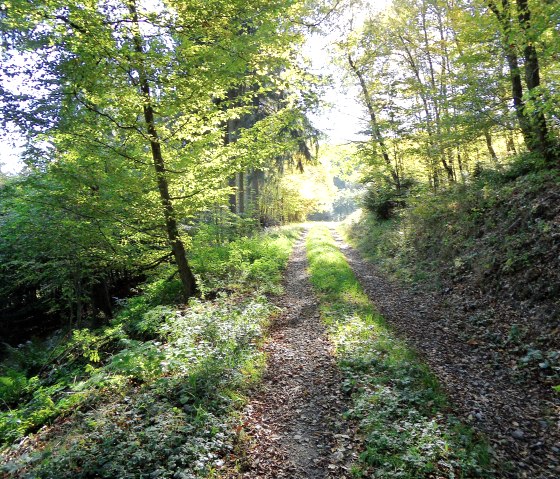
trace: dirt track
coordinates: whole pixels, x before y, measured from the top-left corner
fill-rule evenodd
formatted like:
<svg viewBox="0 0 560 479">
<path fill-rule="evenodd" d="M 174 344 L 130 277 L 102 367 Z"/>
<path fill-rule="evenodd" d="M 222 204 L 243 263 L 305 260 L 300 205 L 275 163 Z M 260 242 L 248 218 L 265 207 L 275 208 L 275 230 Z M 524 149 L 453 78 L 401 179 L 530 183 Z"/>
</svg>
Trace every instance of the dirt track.
<svg viewBox="0 0 560 479">
<path fill-rule="evenodd" d="M 488 352 L 478 348 L 476 343 L 468 345 L 459 335 L 467 319 L 464 311 L 442 304 L 441 299 L 427 294 L 410 291 L 392 282 L 372 264 L 363 260 L 358 252 L 345 243 L 333 228 L 332 233 L 359 281 L 371 300 L 387 321 L 423 358 L 438 377 L 460 416 L 486 435 L 494 449 L 497 464 L 501 466 L 511 462 L 511 471 L 504 471 L 500 477 L 515 479 L 560 479 L 560 415 L 558 400 L 554 400 L 550 390 L 546 391 L 537 384 L 518 384 L 507 364 L 496 365 L 492 362 Z"/>
<path fill-rule="evenodd" d="M 249 439 L 245 470 L 239 477 L 255 479 L 266 478 L 314 479 L 347 477 L 346 468 L 349 458 L 344 444 L 350 441 L 350 433 L 344 429 L 347 424 L 341 420 L 345 401 L 340 392 L 340 376 L 319 315 L 318 304 L 308 278 L 304 239 L 305 233 L 295 247 L 285 275 L 284 293 L 276 302 L 285 311 L 274 323 L 269 341 L 265 347 L 268 357 L 268 365 L 261 388 L 246 408 L 244 418 L 244 430 Z"/>
<path fill-rule="evenodd" d="M 241 473 L 229 477 L 253 479 L 343 479 L 349 477 L 349 466 L 356 458 L 352 444 L 353 432 L 350 425 L 341 418 L 347 403 L 339 388 L 341 380 L 318 310 L 318 304 L 308 277 L 304 242 L 306 232 L 295 247 L 285 275 L 285 292 L 276 302 L 284 311 L 273 323 L 270 338 L 265 347 L 269 359 L 262 386 L 245 409 L 243 429 L 245 456 Z M 332 230 L 333 235 L 367 294 L 392 327 L 421 355 L 440 380 L 460 417 L 487 436 L 494 449 L 496 465 L 511 464 L 510 470 L 501 472 L 497 477 L 512 479 L 557 479 L 560 475 L 560 439 L 557 404 L 544 398 L 541 391 L 514 383 L 506 368 L 498 369 L 489 367 L 483 352 L 461 340 L 458 333 L 465 318 L 461 313 L 443 305 L 435 297 L 410 291 L 393 283 L 373 265 L 365 261 Z"/>
</svg>

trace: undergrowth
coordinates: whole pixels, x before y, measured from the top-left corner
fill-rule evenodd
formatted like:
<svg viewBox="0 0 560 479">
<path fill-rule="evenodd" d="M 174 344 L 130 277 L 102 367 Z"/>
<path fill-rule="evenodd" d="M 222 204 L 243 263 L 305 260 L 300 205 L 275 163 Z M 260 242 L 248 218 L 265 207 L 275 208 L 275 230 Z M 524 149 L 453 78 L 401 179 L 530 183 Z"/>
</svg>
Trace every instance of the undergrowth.
<svg viewBox="0 0 560 479">
<path fill-rule="evenodd" d="M 516 373 L 520 380 L 534 377 L 548 385 L 557 385 L 560 380 L 560 358 L 557 322 L 552 319 L 560 315 L 560 265 L 559 261 L 560 209 L 559 197 L 560 175 L 557 170 L 521 169 L 522 163 L 515 163 L 504 171 L 484 170 L 468 184 L 455 185 L 439 193 L 423 192 L 389 221 L 379 221 L 371 214 L 366 214 L 358 221 L 349 221 L 344 228 L 346 237 L 361 253 L 384 271 L 407 283 L 418 284 L 443 294 L 456 293 L 455 301 L 463 301 L 466 313 L 464 341 L 483 342 L 496 349 L 505 351 L 514 358 Z M 493 305 L 497 302 L 523 314 L 494 316 Z"/>
<path fill-rule="evenodd" d="M 432 477 L 445 478 L 471 478 L 492 477 L 488 446 L 467 427 L 450 414 L 446 398 L 434 376 L 402 341 L 396 338 L 364 293 L 343 255 L 336 246 L 328 230 L 323 227 L 315 227 L 310 232 L 307 243 L 311 280 L 319 295 L 322 318 L 327 325 L 330 338 L 335 345 L 338 362 L 344 376 L 343 388 L 351 397 L 351 406 L 346 415 L 359 423 L 359 433 L 363 438 L 363 449 L 352 471 L 354 477 L 399 478 L 415 479 Z"/>
<path fill-rule="evenodd" d="M 188 478 L 213 477 L 233 448 L 235 412 L 244 402 L 244 392 L 259 378 L 264 362 L 259 347 L 275 309 L 264 294 L 279 290 L 281 274 L 300 229 L 292 228 L 273 231 L 255 238 L 243 238 L 215 247 L 201 245 L 192 261 L 207 291 L 219 290 L 215 300 L 192 300 L 187 307 L 164 303 L 175 297 L 176 283 L 156 279 L 143 287 L 143 294 L 128 300 L 111 323 L 98 330 L 78 329 L 68 335 L 58 334 L 45 341 L 31 341 L 9 350 L 7 357 L 0 365 L 0 453 L 0 471 L 7 477 L 30 478 L 122 478 L 153 477 Z"/>
<path fill-rule="evenodd" d="M 520 175 L 515 164 L 505 171 L 486 170 L 479 173 L 479 177 L 467 184 L 458 184 L 437 193 L 424 191 L 409 199 L 410 204 L 391 220 L 379 221 L 370 213 L 360 221 L 347 223 L 346 233 L 351 241 L 368 257 L 384 268 L 411 282 L 429 279 L 436 283 L 443 278 L 458 279 L 468 273 L 477 282 L 495 290 L 513 289 L 509 292 L 517 300 L 555 298 L 560 291 L 558 281 L 545 280 L 533 290 L 522 286 L 515 288 L 508 280 L 515 274 L 528 275 L 527 279 L 534 280 L 531 270 L 549 258 L 553 259 L 556 245 L 558 205 L 558 188 L 560 184 L 560 174 L 555 170 L 540 170 Z M 548 270 L 539 271 L 541 278 Z"/>
</svg>

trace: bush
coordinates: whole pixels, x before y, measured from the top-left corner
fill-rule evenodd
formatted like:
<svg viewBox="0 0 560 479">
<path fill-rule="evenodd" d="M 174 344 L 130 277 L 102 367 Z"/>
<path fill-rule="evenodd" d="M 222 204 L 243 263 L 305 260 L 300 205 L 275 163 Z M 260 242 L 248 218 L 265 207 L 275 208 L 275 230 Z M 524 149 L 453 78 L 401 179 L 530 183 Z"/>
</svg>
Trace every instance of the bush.
<svg viewBox="0 0 560 479">
<path fill-rule="evenodd" d="M 0 378 L 0 397 L 5 405 L 12 405 L 21 398 L 21 396 L 27 392 L 28 386 L 28 380 L 23 372 L 11 369 L 7 369 Z"/>
<path fill-rule="evenodd" d="M 200 237 L 195 236 L 193 242 L 191 263 L 199 281 L 201 292 L 205 294 L 225 289 L 253 289 L 256 285 L 263 292 L 275 290 L 281 270 L 287 259 L 294 239 L 299 236 L 301 229 L 297 227 L 272 230 L 250 237 L 244 237 L 219 245 L 206 243 L 204 235 Z"/>
<path fill-rule="evenodd" d="M 398 210 L 405 208 L 407 205 L 407 199 L 416 183 L 413 179 L 402 179 L 399 191 L 392 185 L 386 184 L 379 186 L 371 185 L 366 191 L 363 198 L 363 206 L 369 211 L 373 213 L 378 220 L 382 221 L 394 218 Z"/>
</svg>

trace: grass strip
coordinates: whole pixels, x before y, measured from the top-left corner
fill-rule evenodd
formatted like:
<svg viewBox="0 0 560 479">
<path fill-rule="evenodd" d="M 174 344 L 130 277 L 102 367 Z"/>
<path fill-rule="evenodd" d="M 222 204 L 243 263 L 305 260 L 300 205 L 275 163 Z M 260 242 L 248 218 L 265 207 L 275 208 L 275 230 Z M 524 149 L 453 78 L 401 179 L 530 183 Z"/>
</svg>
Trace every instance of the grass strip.
<svg viewBox="0 0 560 479">
<path fill-rule="evenodd" d="M 327 326 L 330 339 L 334 344 L 339 366 L 344 376 L 342 388 L 351 397 L 350 408 L 345 415 L 358 423 L 358 435 L 363 441 L 359 460 L 352 468 L 353 477 L 398 478 L 492 478 L 489 448 L 482 439 L 450 413 L 448 402 L 436 378 L 403 341 L 397 338 L 367 297 L 326 227 L 318 226 L 311 229 L 306 243 L 311 280 L 318 294 L 322 318 Z"/>
</svg>

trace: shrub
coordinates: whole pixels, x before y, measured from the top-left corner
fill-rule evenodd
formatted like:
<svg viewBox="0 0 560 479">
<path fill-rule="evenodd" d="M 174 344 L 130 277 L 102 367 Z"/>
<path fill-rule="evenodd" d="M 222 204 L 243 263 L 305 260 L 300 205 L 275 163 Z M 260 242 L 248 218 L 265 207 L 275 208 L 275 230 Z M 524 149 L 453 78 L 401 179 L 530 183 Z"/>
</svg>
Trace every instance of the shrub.
<svg viewBox="0 0 560 479">
<path fill-rule="evenodd" d="M 407 199 L 416 183 L 413 179 L 403 179 L 398 190 L 391 184 L 385 184 L 380 186 L 372 185 L 367 188 L 363 198 L 363 205 L 366 209 L 374 214 L 377 219 L 381 221 L 388 220 L 395 217 L 397 211 L 407 206 Z"/>
</svg>

